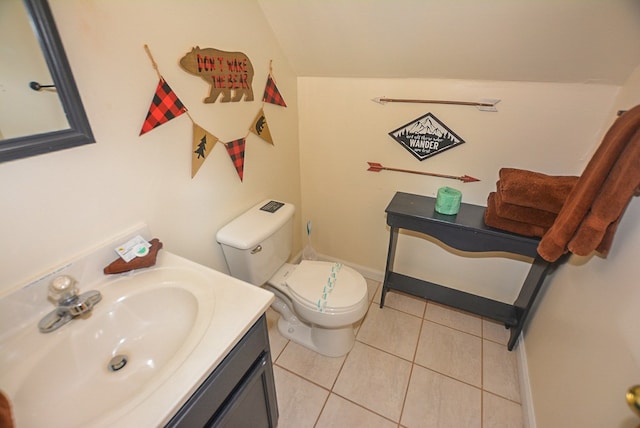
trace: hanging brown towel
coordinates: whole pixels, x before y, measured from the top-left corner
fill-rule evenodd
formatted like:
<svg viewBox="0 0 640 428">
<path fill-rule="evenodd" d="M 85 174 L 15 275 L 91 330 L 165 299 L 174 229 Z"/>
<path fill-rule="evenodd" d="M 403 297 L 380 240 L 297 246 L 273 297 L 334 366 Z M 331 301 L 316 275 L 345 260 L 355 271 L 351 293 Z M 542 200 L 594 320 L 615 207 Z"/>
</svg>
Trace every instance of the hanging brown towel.
<svg viewBox="0 0 640 428">
<path fill-rule="evenodd" d="M 10 403 L 8 399 L 4 393 L 0 391 L 0 427 L 5 428 L 13 428 L 14 426 L 11 407 Z"/>
</svg>

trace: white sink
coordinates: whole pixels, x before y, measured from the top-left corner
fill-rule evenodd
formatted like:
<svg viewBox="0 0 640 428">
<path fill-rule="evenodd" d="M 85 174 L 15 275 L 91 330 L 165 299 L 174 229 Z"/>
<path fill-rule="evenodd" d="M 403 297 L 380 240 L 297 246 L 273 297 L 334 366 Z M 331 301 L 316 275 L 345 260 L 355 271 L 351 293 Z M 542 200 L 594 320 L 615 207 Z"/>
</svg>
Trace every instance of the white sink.
<svg viewBox="0 0 640 428">
<path fill-rule="evenodd" d="M 225 275 L 162 251 L 155 267 L 113 277 L 105 277 L 93 284 L 81 284 L 81 291 L 96 289 L 102 293 L 103 298 L 88 315 L 74 320 L 54 332 L 45 334 L 39 332 L 35 322 L 0 342 L 0 389 L 7 393 L 12 404 L 17 425 L 21 428 L 48 426 L 153 426 L 165 423 L 186 400 L 270 304 L 271 294 Z M 239 311 L 238 302 L 247 302 L 247 307 Z"/>
</svg>

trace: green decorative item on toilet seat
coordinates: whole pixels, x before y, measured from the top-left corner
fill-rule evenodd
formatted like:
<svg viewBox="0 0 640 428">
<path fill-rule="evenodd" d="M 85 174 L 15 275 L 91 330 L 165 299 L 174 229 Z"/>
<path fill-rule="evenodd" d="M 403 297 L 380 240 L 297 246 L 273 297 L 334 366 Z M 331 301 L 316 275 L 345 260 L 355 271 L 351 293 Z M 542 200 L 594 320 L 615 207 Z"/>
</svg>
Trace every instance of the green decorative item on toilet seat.
<svg viewBox="0 0 640 428">
<path fill-rule="evenodd" d="M 442 187 L 438 189 L 436 201 L 435 206 L 435 211 L 441 214 L 450 215 L 454 215 L 458 213 L 460 206 L 462 195 L 461 191 L 454 188 L 448 187 Z"/>
</svg>

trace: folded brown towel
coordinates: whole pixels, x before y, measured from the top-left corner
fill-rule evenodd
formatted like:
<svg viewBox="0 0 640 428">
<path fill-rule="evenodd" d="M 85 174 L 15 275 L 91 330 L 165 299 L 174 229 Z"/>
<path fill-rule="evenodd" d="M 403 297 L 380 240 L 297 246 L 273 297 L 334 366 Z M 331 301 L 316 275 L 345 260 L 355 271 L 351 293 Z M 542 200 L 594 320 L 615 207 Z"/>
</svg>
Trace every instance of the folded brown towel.
<svg viewBox="0 0 640 428">
<path fill-rule="evenodd" d="M 543 227 L 547 229 L 552 225 L 556 218 L 556 214 L 551 212 L 534 208 L 506 203 L 502 199 L 501 192 L 497 191 L 495 194 L 494 199 L 496 214 L 503 218 L 523 223 L 526 223 Z"/>
<path fill-rule="evenodd" d="M 566 198 L 579 178 L 575 176 L 553 176 L 531 171 L 513 168 L 502 168 L 499 172 L 498 190 L 500 193 L 502 201 L 509 204 L 538 209 L 555 213 L 559 212 Z"/>
<path fill-rule="evenodd" d="M 533 224 L 516 221 L 501 217 L 496 213 L 495 198 L 496 192 L 491 192 L 488 197 L 487 204 L 484 215 L 484 220 L 485 224 L 491 227 L 526 236 L 537 237 L 543 236 L 547 229 L 547 228 Z"/>
<path fill-rule="evenodd" d="M 611 244 L 612 236 L 607 244 L 602 242 L 610 226 L 618 221 L 640 183 L 640 130 L 638 130 L 631 139 L 612 168 L 588 213 L 580 225 L 568 245 L 569 250 L 573 253 L 579 255 L 587 255 L 598 248 L 601 254 L 606 255 Z"/>
<path fill-rule="evenodd" d="M 11 407 L 10 403 L 8 399 L 3 392 L 0 391 L 0 428 L 13 428 L 14 426 Z"/>
<path fill-rule="evenodd" d="M 640 104 L 621 115 L 608 130 L 603 140 L 570 193 L 561 209 L 555 222 L 542 238 L 538 248 L 538 253 L 546 260 L 552 262 L 556 260 L 567 251 L 567 244 L 573 237 L 578 227 L 582 222 L 595 200 L 613 166 L 620 156 L 632 137 L 640 127 Z"/>
</svg>

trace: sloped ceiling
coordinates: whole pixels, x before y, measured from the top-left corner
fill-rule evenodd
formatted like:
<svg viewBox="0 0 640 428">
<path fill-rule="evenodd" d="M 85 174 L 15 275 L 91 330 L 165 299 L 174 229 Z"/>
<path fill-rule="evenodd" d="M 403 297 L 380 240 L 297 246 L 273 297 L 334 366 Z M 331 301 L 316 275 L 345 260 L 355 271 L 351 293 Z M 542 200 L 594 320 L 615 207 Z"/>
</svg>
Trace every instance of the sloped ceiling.
<svg viewBox="0 0 640 428">
<path fill-rule="evenodd" d="M 479 80 L 598 83 L 621 85 L 640 63 L 640 0 L 257 0 L 292 66 L 298 76 L 425 78 L 443 78 Z"/>
</svg>

